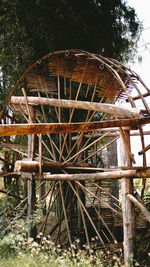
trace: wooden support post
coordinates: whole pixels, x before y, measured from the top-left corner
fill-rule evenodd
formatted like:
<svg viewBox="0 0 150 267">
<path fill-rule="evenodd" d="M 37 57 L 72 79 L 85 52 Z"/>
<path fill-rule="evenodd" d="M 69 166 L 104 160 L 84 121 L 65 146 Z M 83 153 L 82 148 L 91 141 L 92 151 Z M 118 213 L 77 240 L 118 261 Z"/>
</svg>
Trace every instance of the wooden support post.
<svg viewBox="0 0 150 267">
<path fill-rule="evenodd" d="M 39 198 L 42 199 L 45 194 L 45 182 L 43 183 L 41 185 L 41 178 L 42 172 L 42 134 L 39 134 L 39 183 L 41 186 L 39 188 Z M 42 205 L 42 211 L 43 215 L 46 215 L 46 202 L 44 198 Z"/>
<path fill-rule="evenodd" d="M 118 141 L 114 142 L 109 146 L 107 148 L 108 158 L 108 162 L 107 167 L 110 168 L 117 166 L 118 166 L 117 148 L 117 142 Z M 110 191 L 109 191 L 111 195 L 115 196 L 118 200 L 119 198 L 119 184 L 117 179 L 112 179 L 110 182 L 111 186 L 110 187 Z M 113 198 L 111 197 L 109 200 L 111 206 L 116 209 L 118 210 L 117 205 L 118 205 L 117 201 Z M 112 137 L 108 137 L 107 140 L 108 143 L 112 141 L 113 139 Z"/>
<path fill-rule="evenodd" d="M 143 153 L 147 151 L 150 149 L 150 145 L 148 145 L 143 149 L 138 152 L 139 155 L 145 154 Z"/>
<path fill-rule="evenodd" d="M 35 181 L 33 175 L 34 174 L 27 174 L 31 177 L 30 178 L 27 182 L 27 188 L 28 204 L 28 208 L 27 210 L 29 221 L 28 238 L 31 237 L 35 238 L 36 236 L 36 227 L 33 225 L 32 218 L 33 215 L 35 210 L 36 196 L 36 188 Z M 28 135 L 28 157 L 32 158 L 33 161 L 34 151 L 34 135 Z"/>
<path fill-rule="evenodd" d="M 33 225 L 33 220 L 32 216 L 33 216 L 35 210 L 36 198 L 36 186 L 33 174 L 29 174 L 27 175 L 31 178 L 27 181 L 27 190 L 28 202 L 27 211 L 29 222 L 28 234 L 28 238 L 31 237 L 35 238 L 36 236 L 36 227 L 37 226 Z M 35 149 L 35 136 L 34 134 L 30 135 L 32 134 L 28 135 L 28 157 L 32 160 L 34 159 Z M 34 111 L 31 115 L 31 112 L 28 103 L 27 97 L 24 88 L 22 88 L 22 91 L 25 98 L 25 102 L 28 112 L 29 121 L 30 123 L 34 122 L 35 116 Z"/>
<path fill-rule="evenodd" d="M 127 195 L 127 196 L 130 201 L 137 205 L 142 212 L 145 216 L 150 223 L 150 213 L 146 208 L 142 202 L 143 201 L 140 202 L 133 196 L 130 194 Z"/>
<path fill-rule="evenodd" d="M 135 230 L 134 229 L 134 210 L 133 205 L 130 201 L 127 196 L 129 194 L 133 194 L 133 180 L 128 178 L 122 178 L 121 182 L 122 190 L 122 201 L 123 221 L 123 234 L 124 238 L 123 242 L 124 252 L 124 256 L 125 266 L 127 267 L 132 266 L 133 262 L 134 241 Z M 124 131 L 124 135 L 123 139 L 121 135 L 121 155 L 122 165 L 127 166 L 131 166 L 131 159 L 128 152 L 126 144 L 128 144 L 128 148 L 130 148 L 130 132 L 128 131 Z M 124 137 L 127 140 L 125 142 Z"/>
</svg>

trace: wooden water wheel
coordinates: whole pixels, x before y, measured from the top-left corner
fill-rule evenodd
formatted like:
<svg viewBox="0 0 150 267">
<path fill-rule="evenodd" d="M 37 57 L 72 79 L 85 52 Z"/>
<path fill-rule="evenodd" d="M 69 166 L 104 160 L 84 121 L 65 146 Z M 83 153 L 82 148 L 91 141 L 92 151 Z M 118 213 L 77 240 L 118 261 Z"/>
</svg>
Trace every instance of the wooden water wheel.
<svg viewBox="0 0 150 267">
<path fill-rule="evenodd" d="M 15 170 L 9 169 L 5 164 L 5 177 L 19 177 L 28 181 L 28 215 L 31 215 L 35 208 L 36 199 L 40 200 L 47 199 L 43 211 L 45 215 L 41 229 L 45 233 L 49 233 L 55 242 L 62 244 L 67 243 L 71 244 L 79 237 L 82 243 L 87 243 L 90 249 L 92 238 L 96 236 L 97 243 L 105 247 L 105 244 L 112 243 L 116 244 L 120 241 L 115 231 L 115 227 L 120 227 L 122 223 L 122 215 L 121 202 L 119 198 L 118 179 L 123 178 L 125 185 L 121 188 L 126 188 L 122 198 L 123 211 L 125 216 L 133 208 L 127 196 L 133 192 L 132 178 L 143 177 L 143 186 L 141 193 L 143 197 L 146 179 L 149 175 L 149 170 L 146 164 L 146 150 L 142 125 L 150 123 L 150 110 L 145 98 L 150 95 L 149 90 L 138 75 L 115 60 L 78 50 L 68 50 L 51 53 L 39 60 L 29 67 L 18 81 L 10 93 L 1 113 L 0 135 L 2 139 L 1 146 L 12 150 L 10 164 Z M 129 139 L 130 129 L 140 135 L 143 159 L 143 166 L 133 168 L 134 157 L 131 151 Z M 119 137 L 122 139 L 125 155 L 121 168 L 117 166 L 117 160 L 113 161 L 116 152 L 114 145 Z M 136 105 L 136 100 L 141 101 L 143 106 L 140 110 Z M 135 97 L 130 96 L 133 89 L 137 92 Z M 124 209 L 125 203 L 128 203 L 128 211 Z M 106 155 L 111 150 L 111 159 Z M 129 105 L 122 105 L 126 100 Z M 29 234 L 32 235 L 32 228 Z M 138 85 L 142 86 L 142 91 Z"/>
</svg>

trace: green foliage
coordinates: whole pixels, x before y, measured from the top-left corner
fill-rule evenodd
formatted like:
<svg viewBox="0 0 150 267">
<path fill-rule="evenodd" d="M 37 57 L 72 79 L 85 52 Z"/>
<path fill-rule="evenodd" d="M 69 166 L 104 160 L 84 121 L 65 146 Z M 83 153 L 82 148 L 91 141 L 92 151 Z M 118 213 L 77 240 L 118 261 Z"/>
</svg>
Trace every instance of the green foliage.
<svg viewBox="0 0 150 267">
<path fill-rule="evenodd" d="M 148 191 L 145 195 L 143 200 L 145 201 L 143 202 L 150 202 L 150 191 Z"/>
<path fill-rule="evenodd" d="M 8 205 L 7 201 L 1 201 L 1 208 L 2 212 L 0 217 L 1 219 L 0 226 L 1 224 L 0 249 L 0 267 L 8 266 L 40 266 L 64 266 L 69 267 L 76 266 L 80 267 L 87 266 L 91 267 L 98 266 L 112 266 L 112 258 L 107 255 L 107 258 L 102 251 L 94 251 L 94 248 L 89 250 L 89 248 L 86 243 L 81 251 L 78 247 L 78 240 L 75 240 L 74 244 L 69 249 L 64 247 L 62 249 L 59 244 L 56 246 L 53 242 L 50 236 L 45 237 L 41 232 L 39 232 L 35 241 L 32 237 L 27 239 L 28 228 L 31 222 L 34 224 L 42 220 L 37 206 L 37 211 L 30 220 L 30 221 L 23 218 L 16 217 L 16 220 L 9 214 L 8 209 Z M 120 258 L 117 257 L 115 260 L 120 262 Z M 18 215 L 15 212 L 14 216 Z M 6 227 L 9 230 L 5 231 Z"/>
<path fill-rule="evenodd" d="M 44 237 L 42 232 L 38 233 L 35 240 L 32 238 L 27 239 L 28 227 L 31 222 L 34 224 L 42 220 L 38 207 L 37 209 L 37 213 L 32 216 L 31 221 L 21 218 L 15 221 L 11 225 L 12 218 L 7 218 L 4 223 L 1 218 L 1 225 L 5 224 L 5 228 L 8 224 L 11 226 L 5 235 L 1 235 L 0 240 L 0 267 L 11 266 L 19 267 L 22 266 L 35 266 L 39 267 L 44 266 L 56 266 L 71 267 L 75 266 L 82 267 L 86 266 L 91 267 L 105 267 L 122 266 L 123 257 L 121 249 L 113 253 L 108 250 L 107 253 L 100 249 L 96 250 L 97 238 L 91 237 L 91 247 L 90 249 L 86 243 L 81 250 L 78 245 L 79 239 L 75 240 L 70 248 L 66 247 L 60 247 L 60 245 L 55 245 L 50 235 Z M 6 207 L 3 211 L 3 219 L 4 213 L 8 214 Z M 137 266 L 142 266 L 136 262 Z M 4 208 L 4 202 L 2 202 L 3 206 Z"/>
<path fill-rule="evenodd" d="M 96 266 L 102 267 L 115 266 L 111 264 L 117 262 L 117 266 L 121 266 L 120 258 L 116 256 L 112 257 L 106 257 L 104 253 L 101 251 L 94 252 L 93 250 L 88 250 L 86 245 L 84 250 L 76 250 L 75 244 L 68 250 L 60 248 L 59 244 L 56 247 L 51 240 L 50 236 L 44 238 L 41 232 L 37 237 L 37 241 L 34 241 L 33 238 L 26 239 L 25 235 L 21 235 L 13 233 L 9 234 L 0 241 L 0 257 L 1 261 L 0 262 L 1 266 L 44 266 L 58 266 L 69 267 L 75 266 L 82 267 L 87 266 L 92 267 Z"/>
<path fill-rule="evenodd" d="M 87 50 L 91 52 L 98 53 L 121 60 L 127 61 L 133 55 L 135 47 L 139 37 L 141 28 L 141 24 L 137 18 L 134 9 L 127 6 L 126 2 L 122 0 L 71 0 L 36 0 L 2 0 L 0 7 L 0 64 L 3 75 L 1 76 L 0 97 L 4 101 L 8 93 L 16 81 L 24 70 L 37 59 L 52 51 L 73 48 Z"/>
<path fill-rule="evenodd" d="M 0 198 L 0 238 L 3 231 L 7 226 L 9 222 L 8 215 L 8 208 L 7 203 L 5 198 Z"/>
<path fill-rule="evenodd" d="M 9 1 L 2 0 L 0 8 L 0 22 L 1 20 L 0 27 L 0 62 L 1 70 L 3 74 L 1 77 L 0 93 L 1 101 L 5 101 L 6 96 L 13 86 L 18 78 L 21 74 L 25 67 L 27 67 L 29 63 L 28 57 L 26 55 L 28 50 L 29 50 L 28 46 L 28 42 L 26 38 L 26 34 L 23 28 L 24 27 L 20 27 L 16 12 L 16 1 L 12 1 L 8 0 Z M 30 50 L 31 52 L 31 47 Z M 24 62 L 23 60 L 24 57 Z"/>
</svg>

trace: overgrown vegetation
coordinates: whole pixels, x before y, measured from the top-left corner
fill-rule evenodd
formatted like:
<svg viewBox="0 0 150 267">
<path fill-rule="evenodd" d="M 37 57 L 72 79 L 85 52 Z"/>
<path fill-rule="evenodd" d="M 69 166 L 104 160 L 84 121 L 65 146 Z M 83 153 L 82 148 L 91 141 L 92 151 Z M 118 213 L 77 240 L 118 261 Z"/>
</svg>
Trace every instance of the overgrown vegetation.
<svg viewBox="0 0 150 267">
<path fill-rule="evenodd" d="M 35 241 L 33 238 L 27 238 L 28 227 L 31 222 L 24 217 L 19 218 L 19 211 L 17 218 L 15 213 L 14 215 L 17 220 L 13 218 L 13 214 L 9 212 L 9 204 L 11 204 L 11 201 L 7 199 L 7 201 L 3 199 L 0 204 L 1 212 L 1 218 L 0 222 L 1 226 L 0 237 L 0 266 L 37 266 L 80 266 L 112 266 L 112 258 L 107 255 L 100 250 L 95 252 L 94 249 L 89 249 L 87 245 L 84 245 L 82 250 L 78 248 L 78 240 L 75 241 L 71 248 L 61 248 L 60 245 L 54 245 L 54 244 L 50 236 L 45 237 L 42 232 L 38 233 Z M 36 213 L 31 219 L 34 224 L 39 222 L 42 218 L 37 209 Z M 117 263 L 121 260 L 114 256 L 113 261 Z"/>
<path fill-rule="evenodd" d="M 111 266 L 106 259 L 105 255 L 101 252 L 95 252 L 91 249 L 89 255 L 89 251 L 85 246 L 85 249 L 76 251 L 75 245 L 72 245 L 72 248 L 68 250 L 64 249 L 61 249 L 59 245 L 57 246 L 54 245 L 50 237 L 43 237 L 41 232 L 37 237 L 37 243 L 32 238 L 26 239 L 25 234 L 21 235 L 16 234 L 13 232 L 6 236 L 0 243 L 0 248 L 1 262 L 9 263 L 11 258 L 15 263 L 20 262 L 20 266 L 25 266 L 21 264 L 28 264 L 27 266 L 39 266 L 98 266 Z M 115 257 L 114 260 L 119 261 L 119 258 Z"/>
<path fill-rule="evenodd" d="M 78 248 L 78 240 L 75 241 L 71 248 L 68 249 L 62 248 L 58 245 L 56 246 L 51 240 L 51 236 L 44 237 L 42 233 L 38 233 L 36 241 L 32 238 L 26 239 L 26 228 L 25 224 L 23 220 L 19 220 L 11 229 L 9 233 L 1 239 L 0 244 L 0 266 L 40 266 L 73 266 L 77 266 L 81 267 L 86 266 L 105 266 L 121 266 L 120 257 L 110 255 L 101 251 L 94 251 L 93 249 L 89 249 L 87 245 L 84 245 L 82 250 Z M 19 231 L 24 229 L 24 231 Z"/>
<path fill-rule="evenodd" d="M 107 253 L 101 250 L 95 250 L 95 245 L 98 237 L 92 238 L 93 247 L 89 248 L 87 244 L 83 245 L 82 249 L 79 248 L 79 239 L 75 240 L 71 248 L 65 247 L 60 247 L 60 245 L 55 245 L 51 238 L 49 235 L 45 237 L 42 232 L 39 232 L 35 240 L 32 238 L 27 238 L 28 229 L 30 224 L 38 224 L 42 219 L 42 215 L 40 211 L 40 207 L 37 207 L 36 213 L 34 215 L 30 220 L 26 218 L 23 213 L 19 210 L 15 212 L 15 205 L 11 198 L 7 197 L 1 198 L 0 205 L 1 214 L 0 215 L 0 223 L 1 227 L 0 232 L 0 267 L 18 266 L 38 266 L 36 267 L 45 266 L 62 266 L 66 267 L 70 266 L 77 266 L 81 267 L 86 266 L 120 266 L 120 258 L 115 255 L 110 255 L 110 252 Z M 120 257 L 122 253 L 120 250 Z"/>
<path fill-rule="evenodd" d="M 39 208 L 31 219 L 30 222 L 19 210 L 18 212 L 12 211 L 14 205 L 11 201 L 9 197 L 1 199 L 0 206 L 1 213 L 0 216 L 0 223 L 1 227 L 0 232 L 0 267 L 10 266 L 21 267 L 19 266 L 27 267 L 34 266 L 39 267 L 44 266 L 49 267 L 53 266 L 74 267 L 72 266 L 82 267 L 86 266 L 91 267 L 104 267 L 123 266 L 123 254 L 121 249 L 112 250 L 106 246 L 106 250 L 102 249 L 97 249 L 97 236 L 91 238 L 91 247 L 89 248 L 87 244 L 83 244 L 82 249 L 79 244 L 79 239 L 76 239 L 70 248 L 66 246 L 55 245 L 50 235 L 44 236 L 42 232 L 38 232 L 36 239 L 31 238 L 27 238 L 28 228 L 32 221 L 33 224 L 37 224 L 42 221 L 42 215 Z M 141 262 L 135 261 L 135 266 L 144 266 L 149 266 L 147 260 L 145 263 L 146 257 L 144 260 L 144 265 Z M 141 241 L 142 231 L 139 237 Z M 149 236 L 147 230 L 147 238 Z M 148 246 L 149 242 L 146 243 Z"/>
</svg>

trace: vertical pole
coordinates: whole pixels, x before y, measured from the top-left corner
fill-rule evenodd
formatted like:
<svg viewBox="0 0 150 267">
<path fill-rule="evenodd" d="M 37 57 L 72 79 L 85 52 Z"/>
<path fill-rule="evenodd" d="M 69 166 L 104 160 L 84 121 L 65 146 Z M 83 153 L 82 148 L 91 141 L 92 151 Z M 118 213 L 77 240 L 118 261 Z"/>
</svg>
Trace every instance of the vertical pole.
<svg viewBox="0 0 150 267">
<path fill-rule="evenodd" d="M 36 227 L 33 223 L 33 215 L 35 210 L 36 198 L 36 186 L 33 174 L 28 174 L 29 178 L 30 178 L 27 183 L 27 189 L 28 203 L 28 207 L 27 212 L 29 220 L 28 237 L 28 238 L 31 237 L 35 238 L 36 236 Z M 34 159 L 35 149 L 35 136 L 34 134 L 32 135 L 28 135 L 28 158 L 32 160 Z M 24 96 L 27 110 L 28 114 L 29 123 L 31 123 L 35 121 L 35 111 L 36 110 L 32 109 L 33 112 L 31 112 L 31 110 L 28 104 L 28 101 L 26 93 L 24 88 L 22 88 L 22 92 Z"/>
<path fill-rule="evenodd" d="M 80 236 L 82 232 L 83 233 L 84 232 L 83 227 L 82 212 L 81 213 L 80 203 L 78 199 L 77 198 L 78 212 L 78 228 Z M 78 194 L 80 198 L 84 205 L 85 205 L 85 201 L 86 201 L 84 192 L 83 192 L 81 188 L 78 189 Z M 83 148 L 84 141 L 84 139 L 82 140 L 83 142 L 78 144 L 78 151 Z M 78 159 L 78 161 L 83 160 L 85 156 L 84 153 L 81 153 Z M 85 186 L 85 181 L 82 181 L 81 184 Z M 81 241 L 83 238 L 84 237 L 81 237 Z"/>
<path fill-rule="evenodd" d="M 36 188 L 35 181 L 33 175 L 34 174 L 29 174 L 30 176 L 30 180 L 27 181 L 27 186 L 28 204 L 28 209 L 27 211 L 29 220 L 28 237 L 28 238 L 31 237 L 35 238 L 36 236 L 36 227 L 33 223 L 33 218 L 32 218 L 35 211 L 36 197 Z M 33 160 L 34 154 L 34 145 L 35 139 L 34 141 L 35 136 L 33 135 L 28 135 L 28 157 L 32 159 L 30 160 Z"/>
<path fill-rule="evenodd" d="M 41 183 L 42 167 L 42 134 L 39 134 L 39 183 Z M 45 182 L 41 184 L 39 188 L 39 198 L 42 199 L 44 197 L 45 193 Z M 43 215 L 46 215 L 46 202 L 44 198 L 42 201 L 42 211 Z"/>
<path fill-rule="evenodd" d="M 107 167 L 109 168 L 118 166 L 117 148 L 117 142 L 118 141 L 114 142 L 110 145 L 107 148 L 108 158 L 108 162 Z M 119 186 L 118 179 L 111 179 L 110 184 L 110 194 L 114 196 L 118 199 L 119 199 Z M 118 204 L 116 200 L 112 198 L 110 198 L 110 205 L 115 209 L 117 209 L 117 206 Z M 113 137 L 107 137 L 107 141 L 108 143 L 112 141 L 113 139 Z"/>
<path fill-rule="evenodd" d="M 134 241 L 135 232 L 134 225 L 134 210 L 133 205 L 129 200 L 127 197 L 127 194 L 133 194 L 133 180 L 129 178 L 122 178 L 121 180 L 122 194 L 122 201 L 123 221 L 123 234 L 124 238 L 123 242 L 124 254 L 125 267 L 129 267 L 133 266 L 133 261 Z M 127 130 L 123 132 L 124 136 L 121 135 L 121 162 L 123 166 L 131 166 L 132 162 L 128 152 L 127 145 L 130 150 L 130 132 L 131 131 Z"/>
</svg>

